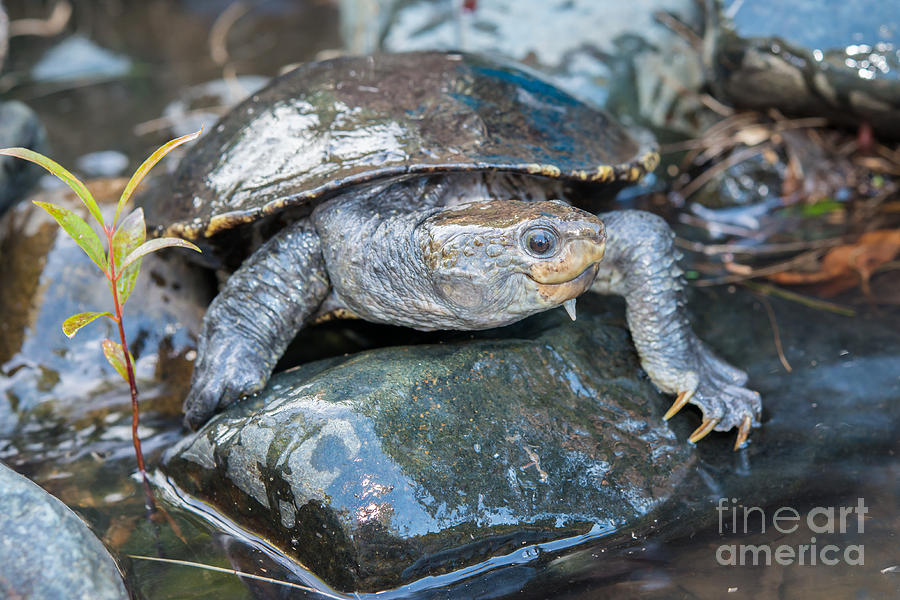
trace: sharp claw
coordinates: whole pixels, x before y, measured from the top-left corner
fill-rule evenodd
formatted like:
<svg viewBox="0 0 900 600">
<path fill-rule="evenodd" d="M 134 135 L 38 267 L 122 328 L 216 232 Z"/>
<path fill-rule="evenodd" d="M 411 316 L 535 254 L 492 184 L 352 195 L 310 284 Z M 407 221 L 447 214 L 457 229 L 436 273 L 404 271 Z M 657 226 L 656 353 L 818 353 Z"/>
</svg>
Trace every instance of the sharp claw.
<svg viewBox="0 0 900 600">
<path fill-rule="evenodd" d="M 662 418 L 667 421 L 676 414 L 687 404 L 694 394 L 693 389 L 680 392 L 673 404 Z"/>
<path fill-rule="evenodd" d="M 696 443 L 702 439 L 712 431 L 720 419 L 704 419 L 700 426 L 693 432 L 689 438 L 689 442 Z"/>
<path fill-rule="evenodd" d="M 736 451 L 740 449 L 744 444 L 749 436 L 751 425 L 751 419 L 750 415 L 745 415 L 739 427 L 734 449 Z"/>
</svg>

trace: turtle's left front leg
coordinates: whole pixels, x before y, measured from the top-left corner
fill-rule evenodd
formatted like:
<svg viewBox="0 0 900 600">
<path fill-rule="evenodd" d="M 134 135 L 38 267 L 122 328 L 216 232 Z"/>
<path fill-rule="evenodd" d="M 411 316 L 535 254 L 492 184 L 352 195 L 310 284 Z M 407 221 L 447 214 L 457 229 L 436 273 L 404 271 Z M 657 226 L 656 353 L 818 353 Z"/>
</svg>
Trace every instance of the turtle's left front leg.
<svg viewBox="0 0 900 600">
<path fill-rule="evenodd" d="M 262 389 L 267 382 L 276 364 L 295 335 L 315 312 L 329 292 L 330 286 L 317 231 L 307 220 L 300 220 L 283 229 L 249 257 L 231 277 L 210 305 L 204 318 L 190 390 L 184 402 L 185 424 L 196 430 L 217 411 L 223 409 L 243 396 Z"/>
<path fill-rule="evenodd" d="M 761 404 L 759 393 L 744 387 L 748 375 L 719 358 L 692 330 L 686 314 L 682 273 L 676 263 L 678 253 L 673 244 L 674 234 L 662 218 L 644 211 L 623 210 L 598 215 L 605 224 L 608 236 L 607 249 L 591 290 L 603 294 L 617 294 L 625 297 L 627 322 L 644 369 L 660 390 L 678 395 L 664 418 L 670 418 L 689 402 L 698 406 L 703 414 L 703 422 L 689 438 L 696 443 L 712 430 L 725 431 L 739 427 L 735 450 L 744 443 L 752 426 L 758 426 Z"/>
</svg>

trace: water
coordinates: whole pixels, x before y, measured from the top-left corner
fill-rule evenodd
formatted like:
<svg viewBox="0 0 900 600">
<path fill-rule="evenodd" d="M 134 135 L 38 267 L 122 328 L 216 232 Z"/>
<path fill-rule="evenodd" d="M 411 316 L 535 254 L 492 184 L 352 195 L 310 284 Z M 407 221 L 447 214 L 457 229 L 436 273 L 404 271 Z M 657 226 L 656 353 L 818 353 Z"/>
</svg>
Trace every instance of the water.
<svg viewBox="0 0 900 600">
<path fill-rule="evenodd" d="M 697 309 L 705 338 L 734 341 L 722 351 L 737 362 L 751 365 L 751 376 L 767 398 L 767 426 L 755 434 L 751 453 L 730 454 L 725 436 L 701 444 L 702 468 L 683 505 L 627 530 L 605 532 L 568 550 L 550 548 L 482 566 L 483 570 L 431 597 L 478 598 L 720 598 L 890 598 L 900 596 L 900 467 L 898 442 L 891 433 L 900 399 L 900 310 L 890 306 L 870 307 L 853 293 L 840 300 L 858 307 L 856 320 L 821 313 L 783 300 L 771 300 L 786 352 L 797 371 L 788 377 L 777 360 L 763 304 L 747 291 L 719 291 Z M 73 20 L 62 36 L 13 38 L 9 64 L 0 81 L 5 98 L 21 99 L 37 111 L 49 131 L 53 157 L 64 165 L 76 165 L 78 158 L 93 152 L 117 151 L 129 158 L 131 168 L 172 134 L 159 116 L 190 87 L 231 75 L 274 75 L 287 63 L 300 62 L 341 46 L 336 2 L 261 2 L 237 16 L 226 36 L 227 59 L 216 61 L 210 49 L 210 30 L 231 2 L 214 0 L 127 2 L 111 0 L 103 3 L 75 2 Z M 49 414 L 42 423 L 25 423 L 0 443 L 0 459 L 46 488 L 81 515 L 120 560 L 130 586 L 143 598 L 286 598 L 285 589 L 258 582 L 245 584 L 232 575 L 136 559 L 129 555 L 162 556 L 298 580 L 292 568 L 242 532 L 209 522 L 174 499 L 162 503 L 169 517 L 146 520 L 142 488 L 134 478 L 127 396 L 121 394 L 62 416 Z M 791 534 L 782 534 L 771 526 L 719 530 L 716 502 L 726 490 L 742 490 L 739 501 L 751 506 L 761 496 L 767 516 L 786 506 L 804 518 L 816 507 L 854 506 L 863 497 L 869 512 L 864 531 L 814 534 L 806 524 Z M 722 544 L 810 545 L 813 536 L 819 548 L 865 544 L 865 564 L 810 565 L 722 566 L 715 560 Z M 102 70 L 70 81 L 30 82 L 27 75 L 47 50 L 75 32 L 131 63 L 127 74 Z M 150 406 L 142 421 L 144 451 L 151 466 L 182 435 L 177 402 Z M 814 440 L 828 427 L 846 432 L 847 446 L 830 461 L 807 459 Z M 11 19 L 42 17 L 49 8 L 34 2 L 6 0 Z M 886 275 L 876 279 L 875 293 L 900 298 L 900 283 Z M 218 98 L 194 98 L 194 108 L 213 114 L 221 111 Z M 840 405 L 846 418 L 815 416 L 831 403 Z M 759 459 L 760 447 L 779 459 Z"/>
</svg>

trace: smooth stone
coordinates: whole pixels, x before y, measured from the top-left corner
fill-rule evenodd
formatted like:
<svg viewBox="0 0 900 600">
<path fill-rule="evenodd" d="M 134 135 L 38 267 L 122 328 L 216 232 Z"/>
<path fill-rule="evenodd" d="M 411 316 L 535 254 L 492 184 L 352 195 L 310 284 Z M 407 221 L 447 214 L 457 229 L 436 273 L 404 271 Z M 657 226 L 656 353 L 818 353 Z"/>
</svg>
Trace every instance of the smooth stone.
<svg viewBox="0 0 900 600">
<path fill-rule="evenodd" d="M 898 78 L 896 53 L 900 39 L 900 12 L 880 0 L 796 0 L 789 4 L 773 0 L 758 0 L 748 3 L 731 0 L 724 7 L 737 34 L 744 38 L 776 36 L 796 45 L 825 52 L 832 50 L 840 50 L 844 56 L 850 55 L 854 46 L 868 46 L 870 51 L 879 54 L 885 50 L 892 50 L 895 57 L 887 56 L 884 64 L 876 59 L 865 66 L 871 71 L 871 78 Z M 879 44 L 891 48 L 878 48 Z"/>
<path fill-rule="evenodd" d="M 103 48 L 84 36 L 77 34 L 63 40 L 47 51 L 37 64 L 32 68 L 31 75 L 34 80 L 44 82 L 69 81 L 88 78 L 112 78 L 124 76 L 130 71 L 132 65 L 129 58 Z"/>
<path fill-rule="evenodd" d="M 25 105 L 17 101 L 0 102 L 0 148 L 15 147 L 24 147 L 40 152 L 44 150 L 46 145 L 46 132 L 34 112 Z M 27 192 L 29 187 L 39 179 L 43 171 L 40 167 L 19 159 L 7 156 L 0 156 L 0 215 L 2 215 Z"/>
<path fill-rule="evenodd" d="M 164 470 L 180 489 L 216 507 L 222 514 L 271 541 L 333 587 L 343 590 L 379 591 L 457 569 L 534 544 L 609 530 L 646 516 L 665 502 L 691 467 L 694 455 L 682 432 L 677 437 L 661 417 L 669 404 L 642 375 L 624 322 L 597 307 L 600 299 L 582 298 L 576 323 L 559 310 L 489 333 L 493 338 L 467 342 L 388 348 L 313 363 L 276 375 L 263 392 L 232 407 L 167 453 Z"/>
<path fill-rule="evenodd" d="M 86 600 L 127 599 L 131 597 L 125 587 L 117 564 L 104 546 L 77 515 L 57 499 L 32 482 L 0 463 L 0 576 L 0 598 L 38 598 L 48 600 Z"/>
<path fill-rule="evenodd" d="M 116 324 L 105 318 L 94 321 L 67 339 L 60 325 L 69 315 L 89 311 L 112 311 L 112 302 L 105 277 L 68 235 L 45 212 L 30 202 L 15 207 L 0 222 L 0 314 L 4 315 L 0 323 L 0 455 L 4 455 L 4 439 L 26 424 L 55 428 L 60 420 L 69 424 L 84 422 L 84 416 L 130 407 L 127 383 L 113 370 L 102 354 L 101 343 L 104 338 L 119 340 Z M 142 404 L 176 415 L 188 388 L 198 332 L 204 311 L 215 290 L 208 274 L 175 256 L 180 250 L 171 250 L 145 257 L 135 288 L 124 307 L 125 329 L 134 356 Z M 88 186 L 110 220 L 125 179 L 88 181 Z M 55 190 L 33 195 L 30 199 L 61 205 L 88 219 L 87 211 L 69 190 Z"/>
</svg>

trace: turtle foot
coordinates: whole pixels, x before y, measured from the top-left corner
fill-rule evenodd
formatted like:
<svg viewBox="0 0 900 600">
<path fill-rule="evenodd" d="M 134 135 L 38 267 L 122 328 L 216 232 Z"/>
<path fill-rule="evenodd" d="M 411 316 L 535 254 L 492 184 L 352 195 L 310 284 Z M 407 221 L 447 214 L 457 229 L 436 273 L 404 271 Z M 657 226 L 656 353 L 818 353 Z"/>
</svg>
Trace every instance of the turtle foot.
<svg viewBox="0 0 900 600">
<path fill-rule="evenodd" d="M 683 358 L 678 365 L 667 365 L 664 370 L 650 366 L 647 370 L 652 380 L 663 390 L 674 390 L 677 394 L 676 399 L 664 416 L 665 421 L 672 418 L 688 403 L 696 405 L 703 413 L 702 423 L 689 437 L 689 442 L 696 443 L 713 431 L 727 431 L 738 428 L 737 438 L 733 449 L 738 450 L 745 444 L 751 428 L 760 426 L 761 400 L 759 393 L 745 387 L 747 374 L 718 358 L 703 342 L 695 338 L 690 355 Z"/>
<path fill-rule="evenodd" d="M 254 356 L 242 356 L 240 352 L 235 352 L 233 345 L 223 344 L 210 351 L 203 353 L 195 368 L 190 392 L 184 402 L 185 424 L 195 431 L 215 413 L 222 410 L 242 397 L 260 390 L 269 378 L 270 370 Z"/>
</svg>

